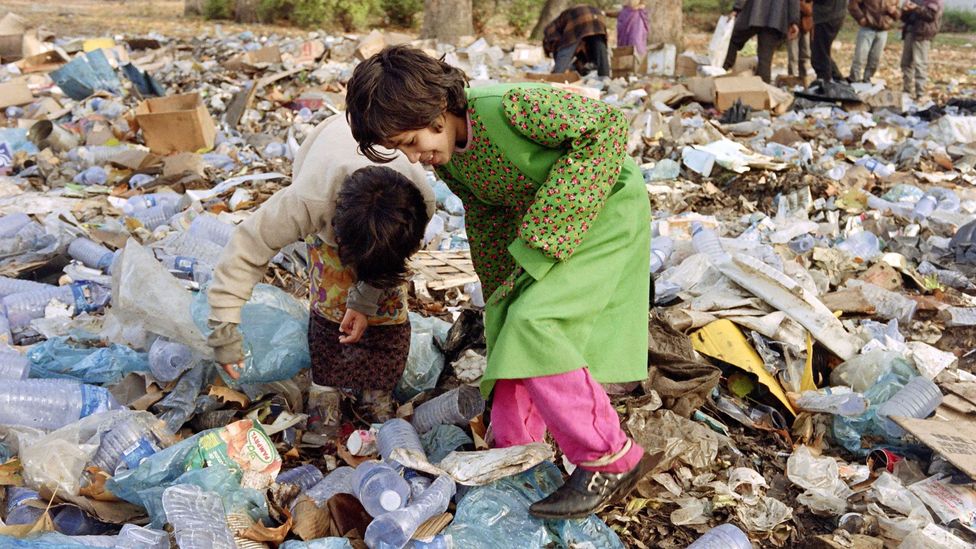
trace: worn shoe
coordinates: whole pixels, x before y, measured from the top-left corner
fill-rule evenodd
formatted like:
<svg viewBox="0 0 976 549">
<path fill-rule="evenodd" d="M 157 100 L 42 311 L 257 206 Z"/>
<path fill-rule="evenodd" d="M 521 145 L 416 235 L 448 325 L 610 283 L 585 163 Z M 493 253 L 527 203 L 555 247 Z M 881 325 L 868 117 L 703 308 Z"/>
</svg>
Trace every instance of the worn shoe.
<svg viewBox="0 0 976 549">
<path fill-rule="evenodd" d="M 664 457 L 663 451 L 653 455 L 645 454 L 637 465 L 629 471 L 617 474 L 590 471 L 577 467 L 566 482 L 552 494 L 530 506 L 529 511 L 535 517 L 549 519 L 570 519 L 583 518 L 600 510 L 604 507 L 626 497 L 633 489 L 638 481 L 660 464 Z"/>
</svg>

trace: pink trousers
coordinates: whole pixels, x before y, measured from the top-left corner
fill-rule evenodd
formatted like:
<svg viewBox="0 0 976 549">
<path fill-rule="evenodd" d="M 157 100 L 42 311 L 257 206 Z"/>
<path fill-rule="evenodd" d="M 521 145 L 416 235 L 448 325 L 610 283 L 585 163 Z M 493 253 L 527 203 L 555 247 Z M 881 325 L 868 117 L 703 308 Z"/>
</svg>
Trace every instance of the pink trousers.
<svg viewBox="0 0 976 549">
<path fill-rule="evenodd" d="M 521 379 L 498 379 L 495 385 L 491 416 L 491 423 L 496 447 L 505 447 L 543 441 L 547 428 L 569 461 L 586 470 L 619 473 L 628 471 L 635 467 L 643 455 L 643 449 L 633 441 L 630 450 L 607 464 L 606 458 L 622 451 L 629 439 L 620 426 L 618 416 L 602 386 L 593 379 L 585 367 L 574 371 L 555 375 Z M 586 462 L 598 462 L 602 459 L 604 464 L 586 466 Z"/>
</svg>

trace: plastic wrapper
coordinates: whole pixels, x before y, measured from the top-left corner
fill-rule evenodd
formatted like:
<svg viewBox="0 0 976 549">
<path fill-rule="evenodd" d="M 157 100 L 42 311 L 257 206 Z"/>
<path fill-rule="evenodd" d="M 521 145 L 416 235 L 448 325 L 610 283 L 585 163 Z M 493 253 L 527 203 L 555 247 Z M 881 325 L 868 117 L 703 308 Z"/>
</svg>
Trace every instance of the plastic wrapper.
<svg viewBox="0 0 976 549">
<path fill-rule="evenodd" d="M 806 446 L 799 446 L 787 461 L 787 476 L 790 481 L 807 490 L 796 499 L 814 511 L 829 512 L 835 515 L 840 515 L 845 511 L 847 506 L 846 499 L 853 493 L 847 485 L 839 478 L 837 462 L 831 457 L 815 457 Z"/>
<path fill-rule="evenodd" d="M 78 344 L 67 337 L 55 337 L 33 346 L 27 354 L 31 361 L 31 376 L 37 378 L 59 378 L 70 379 L 93 384 L 109 384 L 118 382 L 125 375 L 132 372 L 148 372 L 148 359 L 146 353 L 139 353 L 125 346 L 113 344 L 108 347 L 86 347 Z"/>
<path fill-rule="evenodd" d="M 81 486 L 81 477 L 85 467 L 98 449 L 101 432 L 129 411 L 116 410 L 89 416 L 60 429 L 56 430 L 28 445 L 21 445 L 20 454 L 25 476 L 28 486 L 35 488 L 45 487 L 51 490 L 73 495 L 77 495 Z"/>
<path fill-rule="evenodd" d="M 409 316 L 411 327 L 411 339 L 410 348 L 404 373 L 394 392 L 394 396 L 401 401 L 406 401 L 422 392 L 433 389 L 444 367 L 444 357 L 437 345 L 444 342 L 451 325 L 444 321 L 434 317 L 424 317 L 411 312 Z"/>
<path fill-rule="evenodd" d="M 863 395 L 869 403 L 868 409 L 862 415 L 853 417 L 835 416 L 833 423 L 833 437 L 836 442 L 854 454 L 864 456 L 869 452 L 869 448 L 862 448 L 861 439 L 863 435 L 886 436 L 877 413 L 878 409 L 903 387 L 913 373 L 903 375 L 888 373 L 879 378 Z"/>
<path fill-rule="evenodd" d="M 195 404 L 203 384 L 212 377 L 213 370 L 212 363 L 199 364 L 182 375 L 173 390 L 154 406 L 154 410 L 159 413 L 159 418 L 164 421 L 171 432 L 177 433 L 184 424 L 196 411 Z"/>
<path fill-rule="evenodd" d="M 308 326 L 308 310 L 297 300 L 279 288 L 264 284 L 259 284 L 254 288 L 251 299 L 242 307 L 240 329 L 243 335 L 244 343 L 245 367 L 238 380 L 233 380 L 220 369 L 219 373 L 228 386 L 236 387 L 242 384 L 273 382 L 292 378 L 301 370 L 310 366 L 310 359 L 307 336 Z M 211 331 L 207 324 L 210 311 L 206 293 L 202 291 L 194 298 L 192 305 L 192 317 L 202 334 L 208 335 Z"/>
<path fill-rule="evenodd" d="M 454 521 L 441 534 L 455 546 L 469 549 L 507 549 L 513 547 L 597 547 L 609 549 L 622 549 L 623 545 L 617 536 L 608 526 L 595 516 L 579 520 L 545 521 L 532 517 L 528 512 L 529 506 L 555 490 L 563 481 L 559 470 L 550 462 L 544 462 L 523 473 L 501 479 L 489 485 L 470 489 L 457 505 Z"/>
</svg>

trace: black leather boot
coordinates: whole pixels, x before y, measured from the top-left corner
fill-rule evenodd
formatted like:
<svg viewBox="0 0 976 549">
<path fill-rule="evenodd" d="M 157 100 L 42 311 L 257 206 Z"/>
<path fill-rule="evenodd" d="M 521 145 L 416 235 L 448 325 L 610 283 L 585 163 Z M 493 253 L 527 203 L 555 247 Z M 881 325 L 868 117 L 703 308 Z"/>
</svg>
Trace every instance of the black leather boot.
<svg viewBox="0 0 976 549">
<path fill-rule="evenodd" d="M 530 506 L 529 511 L 534 517 L 550 519 L 571 519 L 582 518 L 597 512 L 605 506 L 621 499 L 630 493 L 638 481 L 660 464 L 664 456 L 663 451 L 652 455 L 645 454 L 637 465 L 629 471 L 616 474 L 590 471 L 577 467 L 564 484 L 550 495 Z"/>
</svg>

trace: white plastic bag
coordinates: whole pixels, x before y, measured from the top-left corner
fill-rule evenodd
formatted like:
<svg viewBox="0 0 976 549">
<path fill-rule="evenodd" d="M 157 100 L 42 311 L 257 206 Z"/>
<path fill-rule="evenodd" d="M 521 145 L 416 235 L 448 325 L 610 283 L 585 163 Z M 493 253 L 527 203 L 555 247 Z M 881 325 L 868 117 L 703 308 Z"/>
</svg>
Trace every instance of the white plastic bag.
<svg viewBox="0 0 976 549">
<path fill-rule="evenodd" d="M 726 58 L 734 26 L 735 19 L 723 14 L 719 19 L 709 45 L 709 57 L 710 65 L 716 67 L 722 67 Z"/>
</svg>

